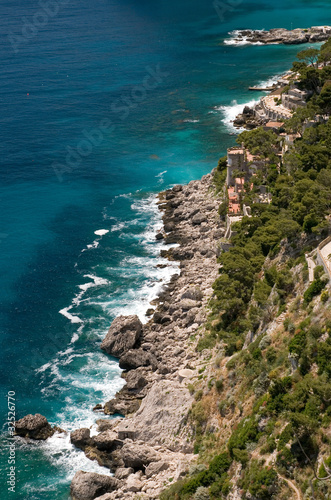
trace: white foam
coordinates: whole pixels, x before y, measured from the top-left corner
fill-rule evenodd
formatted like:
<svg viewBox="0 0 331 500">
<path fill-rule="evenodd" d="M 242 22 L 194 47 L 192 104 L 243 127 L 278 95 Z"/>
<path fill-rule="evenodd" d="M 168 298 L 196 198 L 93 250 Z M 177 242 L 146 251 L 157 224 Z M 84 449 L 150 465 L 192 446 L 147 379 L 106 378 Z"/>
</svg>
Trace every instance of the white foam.
<svg viewBox="0 0 331 500">
<path fill-rule="evenodd" d="M 235 30 L 228 33 L 231 37 L 232 38 L 226 39 L 224 40 L 224 44 L 227 45 L 243 46 L 246 45 L 265 45 L 264 43 L 260 42 L 251 42 L 248 38 L 247 36 L 241 36 L 239 39 L 238 36 L 240 35 L 241 31 L 239 30 Z M 257 31 L 265 31 L 263 30 L 254 30 Z"/>
<path fill-rule="evenodd" d="M 188 123 L 197 123 L 201 120 L 195 119 L 186 119 L 184 120 L 183 121 L 183 122 Z"/>
<path fill-rule="evenodd" d="M 71 323 L 82 323 L 82 320 L 77 316 L 70 314 L 69 311 L 72 307 L 73 306 L 71 306 L 62 309 L 58 312 L 70 320 Z"/>
<path fill-rule="evenodd" d="M 43 442 L 37 444 L 44 454 L 46 459 L 60 470 L 65 471 L 66 475 L 62 478 L 62 482 L 66 482 L 71 481 L 75 474 L 79 470 L 83 470 L 87 472 L 95 472 L 107 475 L 112 475 L 108 469 L 99 465 L 96 461 L 89 460 L 84 453 L 73 446 L 70 441 L 70 433 L 55 433 L 54 435 Z M 47 486 L 43 483 L 42 488 L 48 491 L 52 489 L 53 485 Z M 33 488 L 33 484 L 26 484 L 25 489 L 31 490 L 31 485 Z"/>
<path fill-rule="evenodd" d="M 270 87 L 276 84 L 284 75 L 285 74 L 278 74 L 280 75 L 275 75 L 264 81 L 259 82 L 257 85 L 257 87 Z"/>
<path fill-rule="evenodd" d="M 100 230 L 98 230 L 94 231 L 94 234 L 101 236 L 102 236 L 108 233 L 109 231 L 110 230 L 102 229 Z"/>
<path fill-rule="evenodd" d="M 98 240 L 94 240 L 92 244 L 88 244 L 86 248 L 86 249 L 83 249 L 82 252 L 86 251 L 87 248 L 88 249 L 93 249 L 98 247 L 99 246 L 99 242 Z"/>
<path fill-rule="evenodd" d="M 111 228 L 111 232 L 121 231 L 123 229 L 127 227 L 127 223 L 122 221 L 123 222 L 118 222 L 118 223 L 113 225 Z"/>
<path fill-rule="evenodd" d="M 36 373 L 40 373 L 45 372 L 49 367 L 50 369 L 51 363 L 47 363 L 43 365 L 40 368 L 36 369 Z"/>
<path fill-rule="evenodd" d="M 239 129 L 233 126 L 233 122 L 237 115 L 241 113 L 245 106 L 252 107 L 258 104 L 259 100 L 252 100 L 248 102 L 240 104 L 235 100 L 233 100 L 230 105 L 225 105 L 213 108 L 216 110 L 221 112 L 223 116 L 223 122 L 231 132 L 235 131 L 239 133 L 243 129 Z"/>
<path fill-rule="evenodd" d="M 79 288 L 85 292 L 89 288 L 98 286 L 105 285 L 109 284 L 109 281 L 106 279 L 102 278 L 89 274 L 83 276 L 93 280 L 93 282 L 89 282 L 81 285 L 79 285 Z"/>
</svg>

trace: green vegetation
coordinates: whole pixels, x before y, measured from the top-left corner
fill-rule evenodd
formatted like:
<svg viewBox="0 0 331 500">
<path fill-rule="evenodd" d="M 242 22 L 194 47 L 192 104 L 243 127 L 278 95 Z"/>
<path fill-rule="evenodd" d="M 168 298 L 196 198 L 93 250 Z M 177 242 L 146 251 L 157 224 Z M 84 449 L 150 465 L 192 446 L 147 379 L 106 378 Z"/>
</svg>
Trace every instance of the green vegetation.
<svg viewBox="0 0 331 500">
<path fill-rule="evenodd" d="M 214 295 L 209 304 L 211 309 L 205 333 L 198 341 L 197 352 L 214 349 L 218 361 L 209 363 L 207 380 L 198 380 L 189 421 L 194 437 L 194 448 L 199 464 L 207 466 L 173 485 L 161 495 L 161 499 L 226 499 L 234 480 L 241 490 L 242 498 L 268 499 L 272 500 L 289 498 L 294 493 L 279 477 L 291 479 L 302 493 L 302 498 L 331 499 L 330 469 L 331 465 L 331 439 L 328 431 L 331 423 L 331 307 L 327 277 L 322 266 L 315 266 L 313 282 L 309 284 L 305 254 L 315 248 L 328 234 L 331 209 L 331 123 L 327 116 L 331 111 L 331 40 L 318 49 L 306 49 L 300 52 L 292 68 L 300 74 L 300 87 L 309 91 L 308 107 L 298 109 L 286 124 L 286 130 L 299 136 L 282 156 L 279 135 L 261 128 L 239 134 L 237 141 L 262 160 L 262 166 L 246 186 L 242 202 L 251 205 L 251 217 L 244 217 L 235 226 L 230 249 L 218 256 L 219 274 L 213 285 Z M 226 171 L 226 158 L 221 158 L 215 174 L 216 190 L 223 191 Z M 271 203 L 259 203 L 257 197 L 260 187 L 266 185 L 273 198 Z M 219 210 L 221 217 L 227 214 L 227 205 L 224 201 Z M 308 127 L 306 123 L 317 115 L 321 117 Z M 230 358 L 221 363 L 222 355 Z"/>
</svg>

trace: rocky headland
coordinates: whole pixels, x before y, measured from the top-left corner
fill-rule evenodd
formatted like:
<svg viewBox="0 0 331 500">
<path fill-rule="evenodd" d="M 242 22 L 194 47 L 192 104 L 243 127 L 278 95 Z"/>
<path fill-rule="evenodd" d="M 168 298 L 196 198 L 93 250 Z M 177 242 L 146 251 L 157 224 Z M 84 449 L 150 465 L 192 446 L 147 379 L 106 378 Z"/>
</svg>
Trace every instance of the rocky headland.
<svg viewBox="0 0 331 500">
<path fill-rule="evenodd" d="M 207 317 L 208 302 L 213 293 L 212 285 L 218 274 L 216 260 L 218 253 L 218 241 L 226 231 L 218 213 L 221 195 L 216 195 L 212 174 L 208 174 L 198 181 L 193 181 L 185 186 L 177 186 L 159 194 L 159 207 L 163 212 L 164 230 L 156 235 L 157 239 L 163 239 L 174 246 L 162 251 L 163 256 L 180 263 L 180 275 L 174 275 L 155 303 L 156 307 L 149 322 L 143 325 L 137 316 L 120 316 L 114 320 L 101 345 L 105 352 L 118 358 L 126 384 L 110 402 L 96 404 L 94 411 L 115 417 L 97 419 L 98 433 L 93 436 L 88 428 L 74 430 L 70 436 L 73 445 L 83 450 L 87 457 L 110 469 L 114 476 L 78 471 L 71 484 L 71 493 L 73 500 L 104 500 L 132 498 L 139 493 L 140 498 L 155 499 L 169 482 L 187 474 L 190 463 L 194 460 L 193 447 L 193 430 L 189 424 L 189 412 L 194 400 L 188 386 L 198 379 L 202 358 L 195 348 Z M 24 417 L 16 428 L 19 435 L 37 439 L 46 439 L 55 432 L 41 415 Z"/>
<path fill-rule="evenodd" d="M 305 29 L 298 28 L 293 30 L 289 30 L 282 28 L 269 30 L 271 31 L 257 30 L 240 30 L 236 31 L 233 40 L 236 43 L 241 43 L 243 42 L 257 44 L 257 43 L 266 44 L 283 44 L 290 45 L 319 42 L 328 40 L 331 34 L 331 27 L 327 26 L 315 27 Z"/>
</svg>

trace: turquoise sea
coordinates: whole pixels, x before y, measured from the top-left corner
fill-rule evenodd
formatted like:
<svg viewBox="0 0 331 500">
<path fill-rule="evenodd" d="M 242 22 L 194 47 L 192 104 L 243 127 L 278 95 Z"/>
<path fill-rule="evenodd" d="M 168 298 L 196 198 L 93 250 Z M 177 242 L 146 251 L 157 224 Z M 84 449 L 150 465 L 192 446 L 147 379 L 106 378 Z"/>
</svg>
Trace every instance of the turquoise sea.
<svg viewBox="0 0 331 500">
<path fill-rule="evenodd" d="M 99 345 L 114 317 L 119 314 L 137 313 L 143 319 L 150 302 L 177 268 L 173 265 L 166 268 L 155 267 L 163 261 L 158 255 L 163 243 L 155 243 L 154 234 L 162 225 L 155 201 L 155 193 L 177 183 L 186 183 L 209 172 L 235 140 L 231 120 L 243 105 L 262 96 L 249 92 L 248 86 L 265 82 L 286 71 L 300 48 L 288 46 L 225 45 L 223 41 L 229 31 L 245 28 L 303 27 L 330 23 L 330 2 L 313 0 L 231 1 L 115 0 L 3 0 L 0 7 L 1 41 L 0 103 L 1 213 L 0 242 L 0 337 L 1 389 L 0 410 L 2 434 L 0 498 L 4 500 L 68 500 L 70 480 L 78 469 L 108 473 L 71 446 L 67 437 L 57 435 L 44 443 L 27 444 L 17 439 L 15 459 L 16 492 L 8 491 L 7 479 L 10 438 L 7 433 L 7 393 L 15 393 L 16 418 L 39 411 L 52 422 L 68 430 L 93 425 L 98 416 L 92 412 L 92 407 L 111 398 L 122 385 L 117 361 L 100 352 Z"/>
</svg>

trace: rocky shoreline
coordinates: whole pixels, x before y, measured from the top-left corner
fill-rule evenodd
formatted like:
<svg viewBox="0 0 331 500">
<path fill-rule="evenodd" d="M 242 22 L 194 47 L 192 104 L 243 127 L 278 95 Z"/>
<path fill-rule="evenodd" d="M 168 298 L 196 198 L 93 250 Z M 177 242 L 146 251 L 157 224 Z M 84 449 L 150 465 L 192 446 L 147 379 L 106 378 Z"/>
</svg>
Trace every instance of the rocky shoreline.
<svg viewBox="0 0 331 500">
<path fill-rule="evenodd" d="M 107 500 L 133 498 L 136 493 L 142 498 L 156 499 L 167 485 L 188 473 L 189 465 L 195 457 L 193 453 L 193 431 L 189 424 L 189 412 L 194 399 L 187 386 L 198 379 L 202 358 L 195 348 L 208 314 L 207 307 L 213 292 L 212 285 L 218 274 L 216 260 L 218 253 L 218 241 L 224 235 L 225 229 L 218 213 L 221 195 L 216 195 L 212 173 L 199 180 L 190 182 L 187 186 L 177 186 L 159 194 L 159 207 L 163 212 L 164 231 L 155 236 L 176 245 L 168 250 L 163 250 L 162 255 L 180 263 L 180 275 L 174 275 L 157 300 L 157 306 L 149 322 L 143 326 L 137 316 L 119 317 L 115 319 L 101 345 L 102 350 L 118 358 L 126 384 L 106 405 L 97 404 L 93 410 L 118 418 L 97 420 L 99 434 L 91 436 L 90 429 L 78 429 L 71 433 L 71 443 L 84 451 L 87 457 L 110 469 L 115 477 L 80 471 L 76 473 L 71 485 L 72 500 Z M 44 439 L 53 433 L 46 419 L 37 414 L 35 432 L 32 415 L 23 418 L 18 422 L 19 435 L 36 439 Z"/>
<path fill-rule="evenodd" d="M 289 30 L 282 28 L 269 30 L 271 31 L 257 30 L 251 30 L 249 29 L 236 31 L 233 41 L 238 44 L 243 42 L 257 44 L 257 43 L 266 44 L 280 44 L 291 45 L 309 43 L 314 43 L 328 40 L 331 34 L 331 28 L 327 25 L 322 27 L 316 27 L 305 29 L 297 28 L 299 29 Z"/>
</svg>

